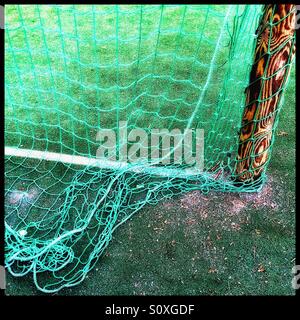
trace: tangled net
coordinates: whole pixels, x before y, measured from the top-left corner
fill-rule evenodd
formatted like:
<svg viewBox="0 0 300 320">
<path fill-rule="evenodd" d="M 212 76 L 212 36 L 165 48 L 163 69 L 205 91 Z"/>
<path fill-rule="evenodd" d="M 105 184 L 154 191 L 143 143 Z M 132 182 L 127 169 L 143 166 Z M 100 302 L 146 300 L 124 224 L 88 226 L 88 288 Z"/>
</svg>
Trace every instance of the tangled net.
<svg viewBox="0 0 300 320">
<path fill-rule="evenodd" d="M 6 230 L 6 266 L 14 276 L 23 276 L 33 271 L 35 285 L 42 291 L 48 293 L 55 292 L 64 287 L 70 287 L 78 284 L 83 281 L 88 272 L 95 264 L 111 240 L 115 229 L 129 219 L 138 211 L 147 204 L 154 205 L 164 198 L 171 198 L 183 192 L 200 189 L 204 192 L 214 189 L 220 190 L 221 185 L 224 191 L 234 188 L 232 183 L 224 183 L 223 179 L 219 180 L 219 186 L 212 174 L 203 174 L 199 176 L 184 178 L 173 177 L 168 179 L 143 173 L 125 169 L 119 170 L 100 170 L 94 167 L 86 167 L 85 169 L 76 173 L 71 183 L 61 194 L 62 204 L 56 211 L 47 217 L 41 216 L 35 216 L 32 222 L 27 223 L 25 219 L 12 227 L 8 218 L 5 224 Z"/>
</svg>

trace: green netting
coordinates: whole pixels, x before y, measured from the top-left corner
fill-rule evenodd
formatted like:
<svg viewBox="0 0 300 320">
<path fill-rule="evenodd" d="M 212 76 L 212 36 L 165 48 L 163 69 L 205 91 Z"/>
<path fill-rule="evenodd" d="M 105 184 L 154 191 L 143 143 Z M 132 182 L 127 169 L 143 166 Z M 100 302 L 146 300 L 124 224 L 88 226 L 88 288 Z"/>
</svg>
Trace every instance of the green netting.
<svg viewBox="0 0 300 320">
<path fill-rule="evenodd" d="M 255 44 L 255 33 L 262 10 L 261 5 L 222 5 L 214 6 L 193 5 L 93 6 L 89 5 L 39 6 L 5 6 L 5 140 L 6 150 L 5 173 L 5 187 L 6 266 L 13 275 L 20 277 L 32 272 L 35 285 L 44 292 L 51 292 L 80 283 L 95 264 L 112 238 L 113 231 L 146 204 L 156 204 L 159 200 L 192 190 L 255 191 L 261 187 L 265 174 L 258 180 L 244 185 L 236 185 L 232 177 L 235 171 L 238 146 L 238 135 L 245 103 L 245 89 L 248 85 Z M 170 161 L 161 161 L 169 155 L 166 145 L 160 142 L 159 158 L 142 157 L 141 154 L 151 155 L 153 149 L 142 140 L 132 141 L 128 144 L 138 146 L 136 155 L 139 160 L 134 163 L 123 159 L 120 152 L 124 146 L 121 141 L 110 155 L 120 167 L 104 162 L 85 163 L 96 159 L 99 142 L 97 135 L 100 129 L 120 129 L 120 121 L 127 121 L 127 130 L 142 128 L 148 133 L 153 129 L 181 130 L 198 128 L 204 130 L 204 169 L 191 171 L 194 167 L 186 162 L 177 163 L 170 155 Z"/>
</svg>

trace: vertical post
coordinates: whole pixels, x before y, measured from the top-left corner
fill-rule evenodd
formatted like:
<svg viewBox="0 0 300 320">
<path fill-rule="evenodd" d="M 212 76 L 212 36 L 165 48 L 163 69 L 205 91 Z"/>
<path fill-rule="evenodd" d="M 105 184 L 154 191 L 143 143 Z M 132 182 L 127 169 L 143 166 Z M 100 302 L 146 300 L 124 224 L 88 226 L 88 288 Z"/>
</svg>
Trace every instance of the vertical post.
<svg viewBox="0 0 300 320">
<path fill-rule="evenodd" d="M 234 175 L 234 181 L 242 183 L 251 183 L 254 181 L 260 182 L 269 160 L 276 122 L 280 106 L 280 102 L 290 71 L 290 67 L 295 51 L 295 32 L 296 6 L 291 4 L 270 4 L 265 6 L 257 31 L 257 39 L 253 63 L 251 71 L 249 84 L 245 91 L 246 95 L 246 104 L 244 109 L 239 137 L 239 144 Z"/>
</svg>

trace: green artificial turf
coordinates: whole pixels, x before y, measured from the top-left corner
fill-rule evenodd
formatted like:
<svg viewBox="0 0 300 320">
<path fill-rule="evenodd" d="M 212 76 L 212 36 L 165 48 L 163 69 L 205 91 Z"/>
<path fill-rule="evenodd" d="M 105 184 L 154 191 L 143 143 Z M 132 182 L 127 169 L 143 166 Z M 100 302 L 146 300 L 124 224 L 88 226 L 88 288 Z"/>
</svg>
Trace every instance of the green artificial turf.
<svg viewBox="0 0 300 320">
<path fill-rule="evenodd" d="M 291 283 L 295 252 L 295 72 L 293 68 L 286 93 L 278 127 L 266 184 L 260 193 L 251 194 L 212 192 L 204 194 L 194 191 L 143 209 L 114 233 L 113 238 L 104 255 L 82 283 L 78 286 L 60 291 L 57 295 L 240 295 L 244 294 L 261 295 L 294 295 Z M 35 86 L 28 54 L 20 50 L 17 59 L 23 72 L 21 76 L 24 86 L 13 86 L 21 80 L 16 73 L 11 72 L 6 80 L 10 84 L 9 99 L 18 106 L 17 117 L 22 120 L 17 128 L 13 118 L 15 110 L 9 105 L 6 109 L 6 145 L 17 145 L 21 147 L 69 153 L 75 150 L 79 154 L 93 154 L 97 145 L 94 138 L 100 120 L 94 116 L 93 109 L 101 106 L 101 126 L 112 128 L 111 115 L 116 105 L 116 92 L 98 92 L 93 85 L 101 79 L 101 87 L 107 88 L 117 81 L 115 68 L 99 70 L 91 65 L 83 68 L 76 62 L 77 46 L 75 39 L 66 37 L 66 54 L 75 59 L 65 67 L 63 59 L 55 59 L 55 48 L 61 47 L 54 34 L 50 57 L 36 51 L 33 58 L 39 61 L 37 70 L 39 86 L 46 91 L 40 96 L 31 89 Z M 40 212 L 35 214 L 43 214 L 43 207 L 55 211 L 54 203 L 58 192 L 66 187 L 78 168 L 71 167 L 66 171 L 65 165 L 41 162 L 36 170 L 26 171 L 24 167 L 37 166 L 33 160 L 22 161 L 15 159 L 6 164 L 6 172 L 12 171 L 11 178 L 6 179 L 6 184 L 17 189 L 47 189 L 48 194 L 39 196 Z M 35 287 L 30 276 L 16 278 L 7 273 L 7 295 L 36 295 L 41 294 Z M 174 104 L 160 101 L 160 112 L 159 127 L 184 126 L 180 119 L 188 119 L 191 110 L 181 104 L 176 104 L 179 110 L 171 124 L 169 116 Z M 115 56 L 115 42 L 95 47 L 89 43 L 80 47 L 80 61 L 89 63 L 91 50 L 99 50 L 98 54 L 109 63 Z M 188 55 L 195 50 L 196 35 L 203 21 L 196 22 L 191 15 L 186 26 L 188 32 L 194 32 L 182 46 L 180 55 Z M 137 77 L 135 66 L 122 71 L 118 83 L 125 86 Z M 125 63 L 132 60 L 138 49 L 131 44 L 123 47 L 120 55 Z M 166 29 L 177 25 L 182 11 L 170 11 L 164 21 Z M 141 84 L 140 90 L 152 89 L 154 95 L 167 85 L 163 80 L 158 80 L 153 87 L 148 81 Z M 161 52 L 174 51 L 173 35 L 165 35 L 161 41 Z M 190 63 L 176 64 L 176 77 L 184 79 L 189 75 Z M 153 22 L 158 18 L 155 11 L 146 17 L 143 31 L 145 35 L 153 30 Z M 144 127 L 158 118 L 152 113 L 140 120 L 130 115 L 134 124 Z M 41 32 L 37 29 L 31 35 L 29 41 L 34 48 L 43 47 Z M 109 35 L 114 13 L 110 13 L 101 24 L 108 29 L 99 28 L 95 31 Z M 83 39 L 91 37 L 87 20 L 78 24 L 78 33 Z M 162 58 L 155 71 L 160 74 L 169 74 L 170 60 Z M 186 91 L 184 85 L 178 83 L 175 89 L 170 84 L 170 97 L 175 99 Z M 10 6 L 5 10 L 10 22 L 18 21 L 18 12 L 15 6 Z M 209 128 L 210 109 L 209 104 L 204 109 L 208 114 L 202 115 L 200 127 Z M 126 92 L 119 97 L 119 105 L 125 105 L 131 101 L 133 92 Z M 17 32 L 12 38 L 15 48 L 25 46 L 21 34 Z M 48 67 L 48 57 L 56 71 L 61 71 L 61 75 L 51 80 Z M 213 104 L 217 101 L 217 89 L 212 86 L 206 99 Z M 144 45 L 140 58 L 154 49 L 150 38 Z M 151 99 L 143 101 L 145 110 L 156 110 L 158 106 Z M 74 25 L 72 14 L 62 22 L 65 32 Z M 38 20 L 28 6 L 28 15 L 23 18 L 31 21 L 33 29 Z M 150 72 L 152 65 L 149 61 L 138 68 L 141 75 Z M 197 92 L 192 91 L 184 98 L 191 104 L 197 100 Z M 57 25 L 56 16 L 50 9 L 47 16 L 53 24 L 53 29 Z M 66 92 L 65 96 L 46 90 L 50 85 Z M 203 60 L 213 47 L 208 41 L 206 52 L 202 51 L 199 58 Z M 84 121 L 86 125 L 82 126 L 78 117 L 71 118 L 71 114 L 81 114 L 85 115 Z M 215 39 L 213 19 L 206 26 L 212 31 L 208 34 Z M 199 66 L 194 82 L 200 81 L 203 75 Z M 73 79 L 78 79 L 87 86 L 81 87 L 76 81 L 70 82 L 68 75 Z M 129 112 L 120 109 L 120 117 L 127 117 Z M 133 113 L 140 105 L 132 104 L 129 110 Z M 7 57 L 6 66 L 16 65 Z M 60 130 L 57 125 L 57 112 L 59 108 Z M 239 123 L 227 133 L 232 135 Z M 221 7 L 216 6 L 213 10 L 220 11 Z M 239 117 L 238 111 L 233 117 Z"/>
</svg>

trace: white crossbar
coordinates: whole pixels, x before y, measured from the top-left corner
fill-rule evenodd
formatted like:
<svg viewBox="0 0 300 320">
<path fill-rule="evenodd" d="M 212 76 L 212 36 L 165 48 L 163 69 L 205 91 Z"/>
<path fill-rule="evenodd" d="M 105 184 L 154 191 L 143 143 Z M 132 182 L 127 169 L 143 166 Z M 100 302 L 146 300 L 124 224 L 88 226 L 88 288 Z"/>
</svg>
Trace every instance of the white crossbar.
<svg viewBox="0 0 300 320">
<path fill-rule="evenodd" d="M 60 162 L 70 164 L 86 166 L 90 166 L 102 168 L 107 169 L 125 169 L 129 171 L 136 172 L 147 173 L 161 176 L 172 177 L 181 177 L 192 176 L 199 175 L 204 173 L 194 168 L 184 169 L 180 169 L 164 167 L 146 165 L 140 166 L 136 166 L 132 164 L 125 162 L 117 161 L 113 161 L 106 159 L 102 159 L 92 158 L 81 156 L 64 154 L 52 152 L 18 148 L 12 147 L 5 147 L 5 156 L 14 156 L 18 157 L 35 159 L 40 160 Z"/>
</svg>

